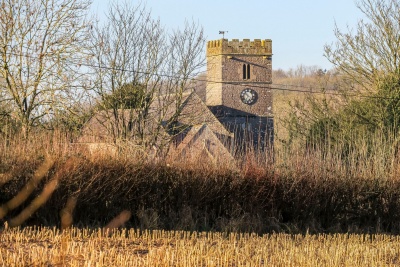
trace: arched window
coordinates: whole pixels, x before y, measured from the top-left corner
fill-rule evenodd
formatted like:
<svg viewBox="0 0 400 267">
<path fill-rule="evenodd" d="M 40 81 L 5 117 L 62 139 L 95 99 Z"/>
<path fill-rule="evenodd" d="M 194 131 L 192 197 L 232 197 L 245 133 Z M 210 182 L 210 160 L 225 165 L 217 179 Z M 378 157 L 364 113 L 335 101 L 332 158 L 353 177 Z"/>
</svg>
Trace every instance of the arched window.
<svg viewBox="0 0 400 267">
<path fill-rule="evenodd" d="M 247 64 L 247 79 L 250 79 L 250 64 Z"/>
</svg>

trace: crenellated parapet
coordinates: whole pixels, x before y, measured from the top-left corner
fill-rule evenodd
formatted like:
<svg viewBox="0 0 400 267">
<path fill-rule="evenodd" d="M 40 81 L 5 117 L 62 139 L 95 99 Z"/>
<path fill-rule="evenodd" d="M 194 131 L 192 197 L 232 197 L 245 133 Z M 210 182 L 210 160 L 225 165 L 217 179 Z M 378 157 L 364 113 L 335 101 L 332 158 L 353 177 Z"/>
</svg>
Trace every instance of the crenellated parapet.
<svg viewBox="0 0 400 267">
<path fill-rule="evenodd" d="M 220 54 L 229 55 L 236 55 L 240 54 L 251 55 L 255 55 L 272 56 L 272 40 L 268 39 L 263 40 L 259 39 L 255 39 L 252 41 L 249 39 L 244 39 L 240 41 L 239 39 L 233 39 L 231 40 L 225 39 L 216 40 L 208 41 L 207 46 L 207 56 L 222 55 Z"/>
</svg>

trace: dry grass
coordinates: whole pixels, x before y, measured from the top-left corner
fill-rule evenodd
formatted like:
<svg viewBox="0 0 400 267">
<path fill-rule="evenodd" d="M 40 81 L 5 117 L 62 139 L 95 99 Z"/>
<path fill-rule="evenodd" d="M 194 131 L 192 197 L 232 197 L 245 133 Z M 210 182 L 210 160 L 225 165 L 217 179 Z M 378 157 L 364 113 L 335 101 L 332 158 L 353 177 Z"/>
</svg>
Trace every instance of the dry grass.
<svg viewBox="0 0 400 267">
<path fill-rule="evenodd" d="M 115 218 L 115 223 L 135 228 L 156 229 L 231 231 L 255 232 L 260 234 L 272 232 L 303 233 L 334 232 L 375 233 L 399 233 L 400 204 L 398 198 L 400 166 L 396 151 L 378 137 L 372 143 L 367 140 L 359 140 L 358 149 L 348 155 L 345 162 L 341 159 L 340 148 L 327 154 L 316 151 L 275 149 L 273 165 L 265 156 L 249 153 L 238 159 L 238 168 L 232 172 L 218 166 L 201 164 L 195 165 L 169 166 L 162 163 L 137 161 L 131 154 L 86 156 L 65 148 L 61 134 L 32 135 L 32 140 L 18 142 L 18 137 L 8 141 L 11 145 L 5 145 L 0 158 L 0 220 L 8 221 L 10 226 L 41 224 L 49 226 L 56 225 L 63 229 L 73 225 L 96 227 L 104 226 Z M 368 141 L 370 149 L 361 149 L 368 147 L 363 143 Z M 122 211 L 127 211 L 120 216 L 116 216 Z"/>
<path fill-rule="evenodd" d="M 0 140 L 0 220 L 6 221 L 8 226 L 55 225 L 55 228 L 0 228 L 0 266 L 393 266 L 400 265 L 400 237 L 388 234 L 400 234 L 400 179 L 400 166 L 397 152 L 378 136 L 373 141 L 359 140 L 358 148 L 342 162 L 339 146 L 328 153 L 318 151 L 307 151 L 303 148 L 288 150 L 276 145 L 273 165 L 267 156 L 253 152 L 237 157 L 237 170 L 232 172 L 217 165 L 181 162 L 181 166 L 166 166 L 163 162 L 147 161 L 134 156 L 129 149 L 120 155 L 100 154 L 84 155 L 69 146 L 70 137 L 61 132 L 45 133 L 32 133 L 31 139 L 23 140 L 17 136 Z M 277 91 L 274 96 L 275 129 L 279 137 L 286 134 L 281 121 L 288 114 L 289 100 L 304 100 L 304 94 Z M 150 230 L 148 229 L 172 229 L 176 231 Z M 119 227 L 132 227 L 126 231 Z M 333 233 L 328 235 L 317 233 Z"/>
<path fill-rule="evenodd" d="M 4 230 L 0 235 L 0 265 L 5 266 L 151 266 L 327 266 L 398 266 L 400 262 L 400 237 L 385 235 L 349 235 L 345 234 L 329 235 L 298 235 L 276 234 L 260 236 L 252 234 L 228 234 L 208 232 L 160 231 L 141 231 L 132 229 L 113 230 L 110 235 L 106 235 L 103 229 L 94 230 L 73 228 L 63 232 L 54 229 L 44 228 L 29 228 L 21 229 L 15 228 Z"/>
</svg>

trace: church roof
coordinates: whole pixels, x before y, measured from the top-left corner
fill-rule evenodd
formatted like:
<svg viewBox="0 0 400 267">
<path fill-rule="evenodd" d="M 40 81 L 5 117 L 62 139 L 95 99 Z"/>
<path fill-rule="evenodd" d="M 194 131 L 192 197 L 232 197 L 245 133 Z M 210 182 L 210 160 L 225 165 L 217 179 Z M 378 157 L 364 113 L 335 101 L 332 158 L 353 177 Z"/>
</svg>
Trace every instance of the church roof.
<svg viewBox="0 0 400 267">
<path fill-rule="evenodd" d="M 226 129 L 210 110 L 206 105 L 194 91 L 183 101 L 181 108 L 179 119 L 179 123 L 180 122 L 187 125 L 202 125 L 207 124 L 210 130 L 216 133 L 221 135 L 233 137 L 232 133 L 226 130 Z"/>
<path fill-rule="evenodd" d="M 197 126 L 207 124 L 211 131 L 219 135 L 233 137 L 233 134 L 228 131 L 224 127 L 195 92 L 182 94 L 182 103 L 178 106 L 176 98 L 170 95 L 157 98 L 151 105 L 149 109 L 149 118 L 146 122 L 146 128 L 144 134 L 149 135 L 158 130 L 163 136 L 167 136 L 167 130 L 162 127 L 160 129 L 159 124 L 165 125 L 172 120 L 174 120 L 186 129 L 185 133 L 193 126 Z M 127 129 L 136 127 L 134 123 L 138 120 L 138 113 L 132 109 L 122 109 L 115 111 L 111 109 L 107 110 L 102 110 L 93 115 L 91 119 L 84 125 L 81 136 L 78 141 L 81 142 L 110 142 L 117 133 Z M 133 133 L 128 133 L 126 138 L 134 138 Z"/>
<path fill-rule="evenodd" d="M 228 150 L 207 124 L 192 126 L 191 128 L 181 142 L 177 146 L 170 150 L 169 158 L 175 161 L 186 163 L 191 162 L 196 163 L 201 158 L 202 163 L 211 163 L 215 165 L 222 166 L 227 168 L 235 166 L 235 160 Z"/>
<path fill-rule="evenodd" d="M 82 130 L 80 137 L 78 138 L 78 142 L 105 142 L 103 143 L 113 142 L 113 137 L 119 135 L 122 131 L 126 131 L 126 138 L 130 139 L 134 139 L 134 133 L 129 129 L 135 127 L 135 122 L 138 118 L 138 114 L 134 110 L 128 109 L 120 109 L 116 111 L 109 109 L 99 111 L 92 116 L 85 124 Z M 148 135 L 154 132 L 156 125 L 153 120 L 149 120 L 143 134 Z M 159 135 L 166 136 L 167 134 L 162 127 L 158 129 Z"/>
</svg>

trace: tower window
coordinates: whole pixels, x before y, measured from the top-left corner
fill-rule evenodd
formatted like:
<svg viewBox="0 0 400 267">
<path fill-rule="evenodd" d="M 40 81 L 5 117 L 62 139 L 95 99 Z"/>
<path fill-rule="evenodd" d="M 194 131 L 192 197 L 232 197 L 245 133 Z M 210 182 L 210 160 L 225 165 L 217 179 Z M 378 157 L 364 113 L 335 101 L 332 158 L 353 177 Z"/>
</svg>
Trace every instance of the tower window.
<svg viewBox="0 0 400 267">
<path fill-rule="evenodd" d="M 250 79 L 250 64 L 243 64 L 243 78 L 244 80 L 249 79 Z"/>
</svg>

